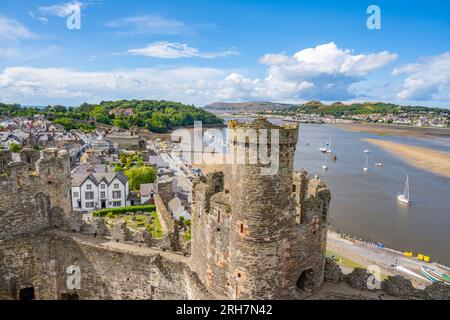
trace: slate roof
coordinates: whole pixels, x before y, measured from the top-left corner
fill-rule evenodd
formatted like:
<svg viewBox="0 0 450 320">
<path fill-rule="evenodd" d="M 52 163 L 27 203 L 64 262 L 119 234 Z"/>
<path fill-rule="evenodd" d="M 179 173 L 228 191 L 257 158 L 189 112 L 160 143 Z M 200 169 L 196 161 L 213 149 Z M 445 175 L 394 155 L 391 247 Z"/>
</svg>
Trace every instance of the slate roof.
<svg viewBox="0 0 450 320">
<path fill-rule="evenodd" d="M 128 180 L 127 176 L 121 172 L 100 172 L 98 173 L 73 174 L 72 179 L 72 187 L 79 187 L 89 178 L 94 184 L 98 186 L 99 185 L 101 181 L 103 181 L 108 185 L 117 177 L 124 185 Z"/>
</svg>

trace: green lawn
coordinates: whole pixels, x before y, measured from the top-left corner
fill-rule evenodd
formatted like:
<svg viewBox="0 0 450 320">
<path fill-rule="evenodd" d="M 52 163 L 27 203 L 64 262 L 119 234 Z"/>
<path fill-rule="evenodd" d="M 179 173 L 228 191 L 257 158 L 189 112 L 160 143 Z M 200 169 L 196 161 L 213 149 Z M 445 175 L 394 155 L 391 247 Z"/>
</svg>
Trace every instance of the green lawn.
<svg viewBox="0 0 450 320">
<path fill-rule="evenodd" d="M 112 227 L 112 225 L 120 219 L 126 222 L 127 226 L 131 229 L 138 231 L 142 231 L 147 230 L 151 234 L 153 238 L 163 238 L 163 233 L 160 222 L 155 210 L 150 212 L 146 212 L 142 214 L 136 214 L 134 215 L 130 214 L 114 213 L 110 213 L 106 214 L 103 218 L 105 222 L 108 227 Z M 150 222 L 147 221 L 149 216 L 153 218 Z"/>
<path fill-rule="evenodd" d="M 333 259 L 335 261 L 339 264 L 352 269 L 356 268 L 356 267 L 365 269 L 368 268 L 356 262 L 343 257 L 335 253 L 328 250 L 326 252 L 326 256 Z"/>
<path fill-rule="evenodd" d="M 354 261 L 348 259 L 338 254 L 328 250 L 326 252 L 326 256 L 333 259 L 338 264 L 352 269 L 357 268 L 367 269 L 367 266 L 362 265 Z M 387 275 L 382 273 L 381 275 L 381 279 L 384 280 L 387 278 Z"/>
</svg>

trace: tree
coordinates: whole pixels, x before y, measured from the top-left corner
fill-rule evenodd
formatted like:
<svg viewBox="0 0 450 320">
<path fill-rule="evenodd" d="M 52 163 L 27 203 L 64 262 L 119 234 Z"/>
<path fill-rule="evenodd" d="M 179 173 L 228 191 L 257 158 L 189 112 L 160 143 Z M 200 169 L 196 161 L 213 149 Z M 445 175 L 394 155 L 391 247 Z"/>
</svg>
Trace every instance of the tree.
<svg viewBox="0 0 450 320">
<path fill-rule="evenodd" d="M 18 153 L 21 149 L 21 146 L 19 144 L 12 142 L 14 143 L 10 143 L 9 146 L 9 150 L 14 153 Z"/>
<path fill-rule="evenodd" d="M 156 179 L 156 171 L 153 167 L 147 166 L 141 166 L 139 167 L 134 167 L 129 169 L 124 172 L 127 177 L 128 177 L 129 181 L 129 188 L 132 190 L 139 190 L 141 184 L 150 183 L 154 182 Z"/>
</svg>

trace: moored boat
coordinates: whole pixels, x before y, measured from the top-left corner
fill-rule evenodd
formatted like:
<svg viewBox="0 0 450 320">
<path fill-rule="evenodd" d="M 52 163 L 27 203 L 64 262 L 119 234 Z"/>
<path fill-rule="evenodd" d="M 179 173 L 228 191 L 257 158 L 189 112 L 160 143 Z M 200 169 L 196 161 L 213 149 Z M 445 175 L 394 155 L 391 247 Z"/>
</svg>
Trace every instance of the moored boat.
<svg viewBox="0 0 450 320">
<path fill-rule="evenodd" d="M 450 286 L 450 276 L 449 276 L 430 267 L 426 266 L 422 266 L 421 270 L 425 277 L 433 282 L 442 282 Z"/>
</svg>

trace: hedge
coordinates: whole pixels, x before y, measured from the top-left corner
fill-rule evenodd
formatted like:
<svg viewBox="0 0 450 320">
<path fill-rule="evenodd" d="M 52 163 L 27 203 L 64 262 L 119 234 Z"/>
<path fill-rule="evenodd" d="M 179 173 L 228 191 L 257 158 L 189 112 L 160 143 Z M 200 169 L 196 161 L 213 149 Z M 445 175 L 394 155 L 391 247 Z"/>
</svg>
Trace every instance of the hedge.
<svg viewBox="0 0 450 320">
<path fill-rule="evenodd" d="M 122 213 L 134 212 L 138 211 L 149 212 L 155 211 L 156 209 L 155 205 L 140 205 L 138 206 L 128 206 L 124 207 L 108 208 L 103 209 L 93 212 L 93 216 L 96 217 L 101 217 L 105 216 L 109 213 L 117 214 Z"/>
</svg>

